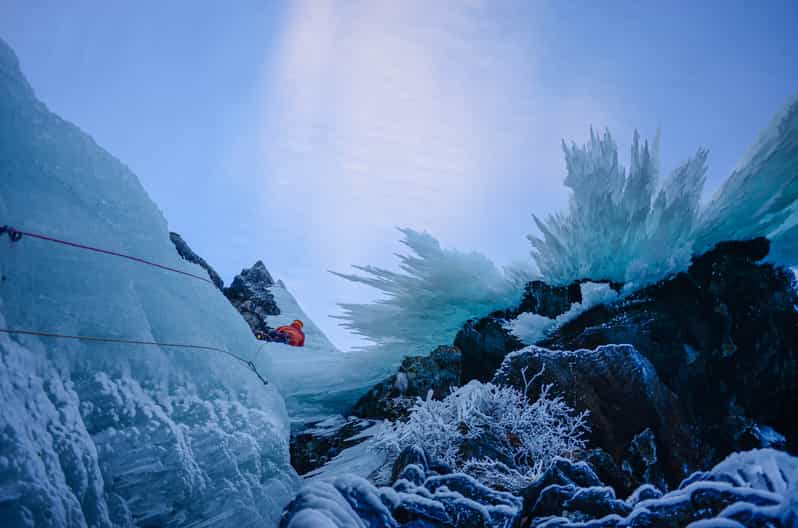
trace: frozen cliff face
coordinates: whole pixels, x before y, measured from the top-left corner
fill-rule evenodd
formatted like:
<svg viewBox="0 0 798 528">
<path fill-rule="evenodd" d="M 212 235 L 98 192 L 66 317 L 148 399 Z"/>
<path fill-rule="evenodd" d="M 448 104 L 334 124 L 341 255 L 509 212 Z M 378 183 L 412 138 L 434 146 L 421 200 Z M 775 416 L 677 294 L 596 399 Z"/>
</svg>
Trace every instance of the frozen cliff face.
<svg viewBox="0 0 798 528">
<path fill-rule="evenodd" d="M 248 367 L 219 352 L 89 342 L 0 334 L 0 526 L 274 526 L 297 481 L 288 459 L 288 421 L 283 401 L 274 385 L 264 386 Z M 205 345 L 222 348 L 254 361 L 265 378 L 273 377 L 267 355 L 257 355 L 258 344 L 243 319 L 212 284 L 111 256 L 95 254 L 26 237 L 13 244 L 6 235 L 0 241 L 0 327 Z M 131 254 L 202 275 L 204 270 L 181 259 L 170 241 L 166 221 L 133 174 L 74 126 L 48 111 L 22 76 L 14 53 L 0 40 L 0 223 Z"/>
<path fill-rule="evenodd" d="M 700 224 L 696 234 L 696 250 L 700 252 L 721 241 L 728 240 L 739 240 L 764 236 L 772 241 L 771 259 L 786 266 L 795 266 L 798 262 L 798 93 L 773 119 L 769 127 L 763 131 L 733 172 L 702 212 Z"/>
</svg>

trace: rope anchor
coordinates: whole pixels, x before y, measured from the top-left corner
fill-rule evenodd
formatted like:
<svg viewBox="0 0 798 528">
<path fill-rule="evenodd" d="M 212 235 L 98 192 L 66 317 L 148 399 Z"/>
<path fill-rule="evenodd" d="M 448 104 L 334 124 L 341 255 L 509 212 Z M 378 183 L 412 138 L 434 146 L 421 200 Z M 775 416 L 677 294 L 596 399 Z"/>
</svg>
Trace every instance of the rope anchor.
<svg viewBox="0 0 798 528">
<path fill-rule="evenodd" d="M 5 225 L 0 228 L 0 236 L 7 231 L 13 243 L 19 241 L 24 235 L 31 238 L 89 251 L 122 258 L 156 268 L 194 278 L 210 284 L 214 284 L 210 279 L 166 265 L 129 254 L 70 241 L 34 232 L 19 230 Z"/>
<path fill-rule="evenodd" d="M 249 360 L 247 363 L 250 369 L 251 369 L 264 385 L 268 385 L 268 381 L 265 379 L 263 377 L 259 372 L 256 367 L 253 361 Z"/>
<path fill-rule="evenodd" d="M 17 242 L 23 237 L 23 233 L 17 230 L 12 227 L 5 225 L 0 226 L 0 235 L 1 237 L 4 233 L 8 233 L 11 242 Z"/>
</svg>

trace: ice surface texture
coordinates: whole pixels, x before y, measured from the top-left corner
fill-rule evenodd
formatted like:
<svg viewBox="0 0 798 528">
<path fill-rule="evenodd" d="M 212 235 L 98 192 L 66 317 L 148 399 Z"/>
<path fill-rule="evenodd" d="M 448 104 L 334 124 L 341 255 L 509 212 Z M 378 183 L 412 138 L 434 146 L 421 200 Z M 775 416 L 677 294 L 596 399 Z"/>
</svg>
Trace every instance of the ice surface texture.
<svg viewBox="0 0 798 528">
<path fill-rule="evenodd" d="M 273 385 L 264 386 L 247 367 L 218 352 L 57 340 L 37 337 L 0 335 L 0 526 L 267 526 L 275 524 L 298 483 L 288 460 L 288 421 L 282 399 Z M 125 260 L 27 238 L 13 244 L 5 236 L 0 241 L 0 326 L 73 334 L 188 343 L 220 347 L 254 360 L 267 379 L 272 375 L 267 354 L 257 354 L 258 345 L 243 319 L 213 285 Z M 13 52 L 0 40 L 0 223 L 131 254 L 201 275 L 205 271 L 181 259 L 169 239 L 166 221 L 133 174 L 74 126 L 46 110 L 23 77 Z"/>
<path fill-rule="evenodd" d="M 533 216 L 541 236 L 529 236 L 535 250 L 533 254 L 545 281 L 558 284 L 584 278 L 622 282 L 650 276 L 659 276 L 671 270 L 685 266 L 689 261 L 691 246 L 690 235 L 698 217 L 699 201 L 705 178 L 707 151 L 700 150 L 669 177 L 661 186 L 659 182 L 658 137 L 651 149 L 646 141 L 641 145 L 639 136 L 635 134 L 631 150 L 631 161 L 628 173 L 619 161 L 617 146 L 609 132 L 598 135 L 591 130 L 589 143 L 581 147 L 563 143 L 567 172 L 564 184 L 572 190 L 568 212 L 551 216 L 544 221 Z"/>
</svg>

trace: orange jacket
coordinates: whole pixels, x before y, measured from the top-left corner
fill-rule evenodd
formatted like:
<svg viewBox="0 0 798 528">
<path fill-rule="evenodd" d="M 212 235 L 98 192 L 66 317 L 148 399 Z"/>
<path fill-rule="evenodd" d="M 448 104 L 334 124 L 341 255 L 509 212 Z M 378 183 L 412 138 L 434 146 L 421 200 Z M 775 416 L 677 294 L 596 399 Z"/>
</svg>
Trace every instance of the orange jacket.
<svg viewBox="0 0 798 528">
<path fill-rule="evenodd" d="M 274 331 L 288 336 L 288 344 L 292 346 L 296 346 L 300 347 L 304 346 L 305 336 L 300 326 L 293 322 L 292 324 L 279 327 Z"/>
</svg>

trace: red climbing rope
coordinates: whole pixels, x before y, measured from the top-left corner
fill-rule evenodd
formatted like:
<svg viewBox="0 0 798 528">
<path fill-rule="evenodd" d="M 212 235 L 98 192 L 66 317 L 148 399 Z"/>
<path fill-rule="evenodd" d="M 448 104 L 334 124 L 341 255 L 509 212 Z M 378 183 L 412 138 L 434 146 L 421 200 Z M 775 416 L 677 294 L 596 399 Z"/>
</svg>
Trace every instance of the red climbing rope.
<svg viewBox="0 0 798 528">
<path fill-rule="evenodd" d="M 22 236 L 26 236 L 46 241 L 76 248 L 95 252 L 127 259 L 150 266 L 188 276 L 212 284 L 214 283 L 207 278 L 188 272 L 141 258 L 123 253 L 61 239 L 41 234 L 16 229 L 3 225 L 0 229 L 0 236 L 6 231 L 13 242 L 19 241 Z"/>
<path fill-rule="evenodd" d="M 260 374 L 253 362 L 222 348 L 200 345 L 177 343 L 170 343 L 119 338 L 91 336 L 82 336 L 30 330 L 0 328 L 0 333 L 11 334 L 29 335 L 42 337 L 70 339 L 96 342 L 183 348 L 213 351 L 223 353 L 246 365 L 261 380 L 264 385 L 268 385 L 268 381 Z M 211 284 L 214 283 L 207 278 L 188 272 L 131 255 L 65 240 L 40 234 L 16 229 L 2 224 L 0 228 L 0 236 L 7 233 L 12 243 L 16 243 L 24 236 L 95 252 L 127 259 L 132 261 L 195 278 Z"/>
<path fill-rule="evenodd" d="M 249 367 L 266 386 L 269 382 L 263 378 L 257 370 L 253 362 L 222 348 L 191 344 L 173 343 L 105 337 L 91 336 L 83 336 L 28 330 L 0 328 L 0 333 L 28 335 L 53 338 L 59 338 L 88 341 L 97 342 L 169 347 L 194 349 L 214 351 L 226 354 Z"/>
</svg>

